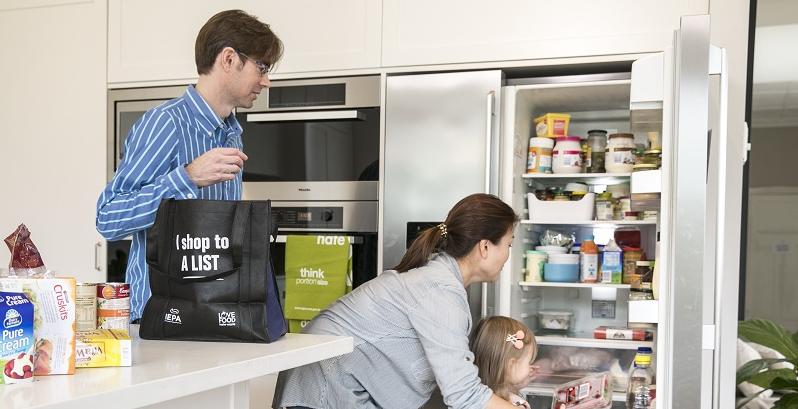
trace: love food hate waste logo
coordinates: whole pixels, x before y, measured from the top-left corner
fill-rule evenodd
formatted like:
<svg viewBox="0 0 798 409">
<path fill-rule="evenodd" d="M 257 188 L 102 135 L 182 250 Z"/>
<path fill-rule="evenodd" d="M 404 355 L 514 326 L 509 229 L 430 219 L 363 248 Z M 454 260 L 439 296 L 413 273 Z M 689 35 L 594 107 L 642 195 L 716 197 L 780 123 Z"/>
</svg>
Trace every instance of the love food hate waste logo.
<svg viewBox="0 0 798 409">
<path fill-rule="evenodd" d="M 218 313 L 218 326 L 236 326 L 236 312 L 231 312 L 223 311 Z"/>
</svg>

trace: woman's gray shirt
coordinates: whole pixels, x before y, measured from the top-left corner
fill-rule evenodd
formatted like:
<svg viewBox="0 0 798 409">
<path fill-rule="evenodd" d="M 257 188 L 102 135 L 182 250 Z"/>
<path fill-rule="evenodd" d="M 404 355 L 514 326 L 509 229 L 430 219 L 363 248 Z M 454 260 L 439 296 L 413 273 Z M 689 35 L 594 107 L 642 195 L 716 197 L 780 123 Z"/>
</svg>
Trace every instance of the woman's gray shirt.
<svg viewBox="0 0 798 409">
<path fill-rule="evenodd" d="M 273 403 L 274 407 L 302 406 L 321 409 L 379 408 L 419 408 L 429 399 L 437 383 L 448 407 L 455 408 L 485 408 L 493 392 L 480 381 L 473 354 L 469 349 L 468 336 L 473 324 L 461 273 L 455 259 L 444 253 L 434 256 L 427 265 L 402 273 L 389 270 L 332 304 L 318 315 L 305 329 L 306 333 L 352 336 L 354 341 L 354 352 L 280 373 Z"/>
</svg>

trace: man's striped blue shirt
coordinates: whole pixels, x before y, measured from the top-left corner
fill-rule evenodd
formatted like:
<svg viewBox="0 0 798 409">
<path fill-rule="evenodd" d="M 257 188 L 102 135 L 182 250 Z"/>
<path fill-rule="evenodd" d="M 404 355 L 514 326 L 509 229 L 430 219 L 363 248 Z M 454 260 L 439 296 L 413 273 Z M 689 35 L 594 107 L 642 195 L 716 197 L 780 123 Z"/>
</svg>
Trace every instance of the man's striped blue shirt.
<svg viewBox="0 0 798 409">
<path fill-rule="evenodd" d="M 241 136 L 242 128 L 232 113 L 222 121 L 192 85 L 181 97 L 168 101 L 146 112 L 132 127 L 125 141 L 125 154 L 113 178 L 98 199 L 96 224 L 98 232 L 111 242 L 133 235 L 126 273 L 126 280 L 131 286 L 131 320 L 140 318 L 147 300 L 151 295 L 146 263 L 146 236 L 148 228 L 153 225 L 159 204 L 164 199 L 186 199 L 241 200 L 241 172 L 232 180 L 201 188 L 197 187 L 186 173 L 185 166 L 209 150 L 220 147 L 231 147 L 243 149 Z"/>
</svg>

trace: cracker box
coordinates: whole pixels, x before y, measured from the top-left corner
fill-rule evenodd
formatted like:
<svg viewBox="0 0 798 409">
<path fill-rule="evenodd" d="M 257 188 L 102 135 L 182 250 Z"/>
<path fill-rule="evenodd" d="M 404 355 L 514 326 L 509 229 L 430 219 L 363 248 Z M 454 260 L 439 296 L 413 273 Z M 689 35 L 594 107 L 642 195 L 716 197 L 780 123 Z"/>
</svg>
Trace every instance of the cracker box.
<svg viewBox="0 0 798 409">
<path fill-rule="evenodd" d="M 33 372 L 34 332 L 33 328 L 34 314 L 34 307 L 24 293 L 0 292 L 0 319 L 2 323 L 0 327 L 0 367 L 4 371 L 0 378 L 0 384 L 20 383 L 33 381 Z"/>
<path fill-rule="evenodd" d="M 97 329 L 86 331 L 78 331 L 76 335 L 76 355 L 75 366 L 80 368 L 131 366 L 132 362 L 132 349 L 131 340 L 126 331 L 118 329 Z"/>
<path fill-rule="evenodd" d="M 64 374 L 73 374 L 75 359 L 75 340 L 76 310 L 75 300 L 76 282 L 75 278 L 0 278 L 0 291 L 19 292 L 24 293 L 34 306 L 34 317 L 33 321 L 34 335 L 34 376 Z"/>
</svg>

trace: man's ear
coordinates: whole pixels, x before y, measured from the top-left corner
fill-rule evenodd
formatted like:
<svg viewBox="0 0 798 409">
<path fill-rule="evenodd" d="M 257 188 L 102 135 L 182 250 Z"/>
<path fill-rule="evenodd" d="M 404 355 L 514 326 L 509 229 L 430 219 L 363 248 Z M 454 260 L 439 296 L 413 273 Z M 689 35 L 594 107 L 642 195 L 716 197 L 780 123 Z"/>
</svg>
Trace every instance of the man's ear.
<svg viewBox="0 0 798 409">
<path fill-rule="evenodd" d="M 231 47 L 226 47 L 221 50 L 217 56 L 216 62 L 224 72 L 230 72 L 239 62 L 239 57 L 235 50 Z"/>
</svg>

